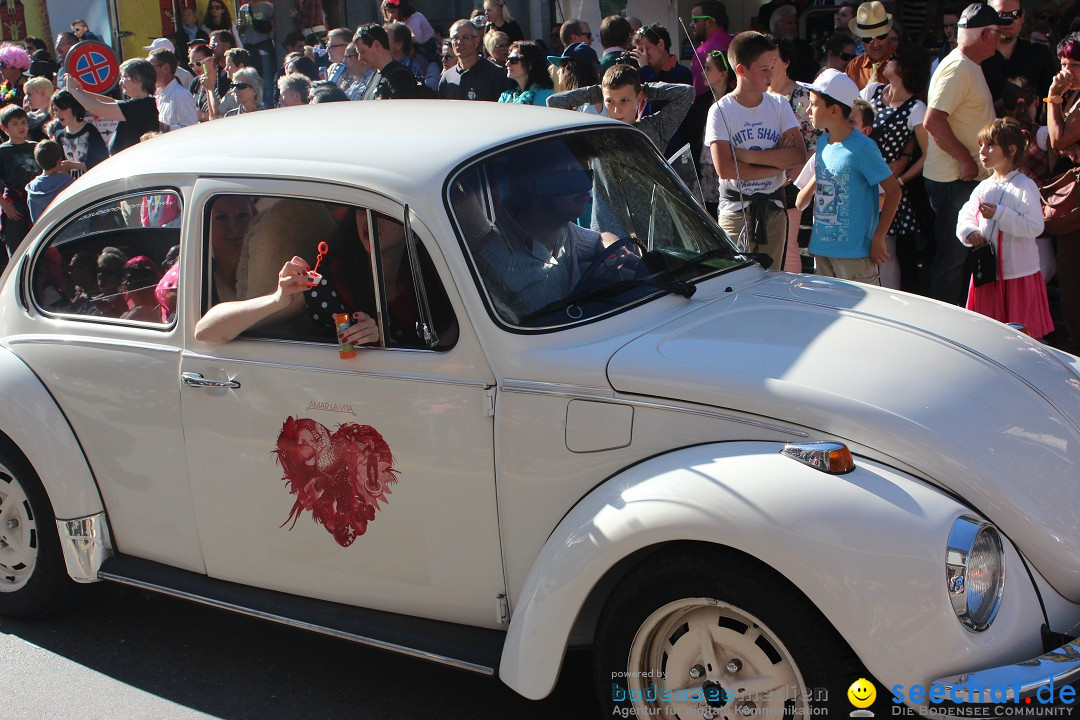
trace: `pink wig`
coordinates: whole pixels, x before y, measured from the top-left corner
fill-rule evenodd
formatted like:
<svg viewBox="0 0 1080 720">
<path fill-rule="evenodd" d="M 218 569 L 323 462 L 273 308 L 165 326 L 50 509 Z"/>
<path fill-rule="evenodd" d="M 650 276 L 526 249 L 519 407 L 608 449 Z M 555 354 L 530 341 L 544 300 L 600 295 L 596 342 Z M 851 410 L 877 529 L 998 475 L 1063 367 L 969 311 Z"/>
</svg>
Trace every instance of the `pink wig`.
<svg viewBox="0 0 1080 720">
<path fill-rule="evenodd" d="M 7 66 L 15 67 L 25 72 L 30 67 L 31 59 L 27 52 L 22 48 L 16 45 L 6 43 L 0 46 L 0 62 Z"/>
</svg>

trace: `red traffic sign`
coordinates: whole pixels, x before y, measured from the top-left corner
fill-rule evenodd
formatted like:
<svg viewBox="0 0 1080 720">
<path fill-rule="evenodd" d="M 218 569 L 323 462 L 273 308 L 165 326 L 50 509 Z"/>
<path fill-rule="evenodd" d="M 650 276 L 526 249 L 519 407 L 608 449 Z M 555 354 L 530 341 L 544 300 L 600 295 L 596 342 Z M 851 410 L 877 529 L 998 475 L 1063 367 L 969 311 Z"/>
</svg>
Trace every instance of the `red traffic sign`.
<svg viewBox="0 0 1080 720">
<path fill-rule="evenodd" d="M 84 41 L 76 44 L 68 52 L 65 61 L 66 72 L 79 80 L 84 90 L 95 93 L 104 93 L 110 91 L 116 84 L 119 78 L 119 64 L 114 54 L 110 48 L 100 43 L 92 41 Z"/>
</svg>

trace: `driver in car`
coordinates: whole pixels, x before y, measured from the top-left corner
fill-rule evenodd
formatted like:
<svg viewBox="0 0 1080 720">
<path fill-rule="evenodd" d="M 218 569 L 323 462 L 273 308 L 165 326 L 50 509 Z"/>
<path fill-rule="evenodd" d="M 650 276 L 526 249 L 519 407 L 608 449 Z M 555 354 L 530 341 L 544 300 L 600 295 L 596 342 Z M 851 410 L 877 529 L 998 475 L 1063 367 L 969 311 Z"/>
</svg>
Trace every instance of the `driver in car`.
<svg viewBox="0 0 1080 720">
<path fill-rule="evenodd" d="M 592 171 L 582 167 L 575 157 L 555 143 L 544 143 L 516 154 L 508 179 L 509 194 L 496 216 L 495 226 L 479 244 L 477 250 L 478 264 L 496 303 L 511 317 L 518 318 L 570 295 L 581 279 L 587 263 L 603 246 L 600 233 L 580 226 L 574 221 L 585 215 L 592 188 Z"/>
</svg>

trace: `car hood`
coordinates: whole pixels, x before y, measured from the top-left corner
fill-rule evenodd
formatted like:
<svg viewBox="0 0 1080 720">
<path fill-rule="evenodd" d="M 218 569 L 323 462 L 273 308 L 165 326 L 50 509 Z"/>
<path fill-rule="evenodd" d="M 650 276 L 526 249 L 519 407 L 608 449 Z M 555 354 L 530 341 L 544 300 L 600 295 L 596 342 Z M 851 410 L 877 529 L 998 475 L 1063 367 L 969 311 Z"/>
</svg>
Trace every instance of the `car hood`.
<svg viewBox="0 0 1080 720">
<path fill-rule="evenodd" d="M 608 369 L 610 383 L 620 393 L 669 398 L 785 420 L 810 429 L 824 439 L 839 438 L 897 459 L 968 501 L 1007 534 L 1062 595 L 1080 602 L 1080 365 L 1075 358 L 1041 345 L 1006 326 L 955 307 L 916 296 L 827 279 L 769 273 L 759 284 L 724 294 L 699 309 L 639 337 L 613 354 Z"/>
</svg>

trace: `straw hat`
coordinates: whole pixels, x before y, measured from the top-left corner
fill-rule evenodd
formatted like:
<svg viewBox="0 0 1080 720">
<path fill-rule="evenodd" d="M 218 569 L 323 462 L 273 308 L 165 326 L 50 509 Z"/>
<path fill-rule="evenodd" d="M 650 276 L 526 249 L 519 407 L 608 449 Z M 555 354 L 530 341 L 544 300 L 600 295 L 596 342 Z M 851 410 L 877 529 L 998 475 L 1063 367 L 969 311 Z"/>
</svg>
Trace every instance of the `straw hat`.
<svg viewBox="0 0 1080 720">
<path fill-rule="evenodd" d="M 892 27 L 893 17 L 887 13 L 883 4 L 877 0 L 862 3 L 858 8 L 856 16 L 849 24 L 849 28 L 856 37 L 875 37 L 887 34 Z"/>
</svg>

